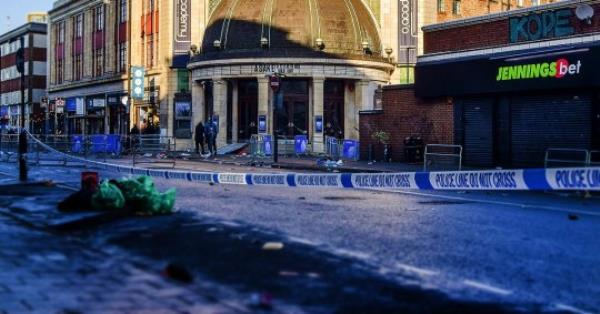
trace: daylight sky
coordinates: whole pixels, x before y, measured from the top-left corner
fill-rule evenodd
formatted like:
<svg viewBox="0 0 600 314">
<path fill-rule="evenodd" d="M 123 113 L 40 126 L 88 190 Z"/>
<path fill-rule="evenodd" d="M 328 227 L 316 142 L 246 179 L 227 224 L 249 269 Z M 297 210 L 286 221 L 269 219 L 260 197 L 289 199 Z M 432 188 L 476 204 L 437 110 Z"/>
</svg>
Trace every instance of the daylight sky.
<svg viewBox="0 0 600 314">
<path fill-rule="evenodd" d="M 0 11 L 0 34 L 3 34 L 8 31 L 22 25 L 26 22 L 26 17 L 27 13 L 35 11 L 47 11 L 52 8 L 52 3 L 56 0 L 0 0 L 2 7 Z M 10 24 L 10 28 L 8 28 L 8 24 Z"/>
</svg>

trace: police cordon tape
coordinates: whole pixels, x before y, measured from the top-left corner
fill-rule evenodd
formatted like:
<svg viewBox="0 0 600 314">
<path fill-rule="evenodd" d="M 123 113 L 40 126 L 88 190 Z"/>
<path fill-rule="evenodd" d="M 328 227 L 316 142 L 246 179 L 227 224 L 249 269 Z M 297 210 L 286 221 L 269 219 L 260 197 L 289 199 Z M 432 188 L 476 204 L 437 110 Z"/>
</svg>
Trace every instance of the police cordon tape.
<svg viewBox="0 0 600 314">
<path fill-rule="evenodd" d="M 567 190 L 600 191 L 600 167 L 499 170 L 389 173 L 232 173 L 207 172 L 153 169 L 134 167 L 91 160 L 67 154 L 56 150 L 35 138 L 30 137 L 47 150 L 87 165 L 101 169 L 134 175 L 143 175 L 170 180 L 179 180 L 204 183 L 267 186 L 290 187 L 317 187 L 383 189 L 416 190 Z"/>
</svg>

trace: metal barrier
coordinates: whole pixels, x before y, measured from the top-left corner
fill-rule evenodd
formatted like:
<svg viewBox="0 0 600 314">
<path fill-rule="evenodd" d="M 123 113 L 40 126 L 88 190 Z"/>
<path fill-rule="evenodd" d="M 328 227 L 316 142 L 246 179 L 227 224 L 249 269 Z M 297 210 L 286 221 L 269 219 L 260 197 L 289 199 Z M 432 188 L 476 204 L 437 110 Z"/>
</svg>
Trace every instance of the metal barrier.
<svg viewBox="0 0 600 314">
<path fill-rule="evenodd" d="M 132 162 L 134 166 L 138 164 L 167 164 L 174 168 L 176 164 L 175 159 L 173 155 L 175 151 L 176 143 L 174 138 L 156 135 L 140 135 L 138 136 L 131 136 L 130 140 L 131 148 Z"/>
<path fill-rule="evenodd" d="M 347 160 L 358 161 L 360 157 L 360 144 L 357 140 L 345 139 L 341 140 L 334 137 L 326 136 L 325 139 L 325 153 L 329 159 L 334 160 Z"/>
<path fill-rule="evenodd" d="M 439 144 L 428 144 L 425 146 L 424 159 L 424 171 L 429 171 L 427 170 L 433 168 L 436 166 L 440 166 L 455 165 L 456 161 L 458 161 L 458 170 L 462 170 L 462 155 L 463 149 L 461 145 Z"/>
<path fill-rule="evenodd" d="M 568 167 L 585 166 L 590 165 L 590 151 L 583 149 L 557 148 L 550 148 L 546 150 L 544 161 L 544 168 Z"/>
<path fill-rule="evenodd" d="M 591 166 L 600 166 L 600 151 L 591 151 L 589 152 L 588 165 Z"/>
</svg>

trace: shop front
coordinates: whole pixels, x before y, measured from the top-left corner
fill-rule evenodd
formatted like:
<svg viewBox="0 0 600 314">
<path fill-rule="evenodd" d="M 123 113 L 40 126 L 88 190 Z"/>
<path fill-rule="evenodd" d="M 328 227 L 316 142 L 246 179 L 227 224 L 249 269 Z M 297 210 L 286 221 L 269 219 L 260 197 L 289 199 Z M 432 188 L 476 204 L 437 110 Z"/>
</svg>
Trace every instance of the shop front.
<svg viewBox="0 0 600 314">
<path fill-rule="evenodd" d="M 454 131 L 455 143 L 463 146 L 465 165 L 479 167 L 543 167 L 546 153 L 550 149 L 583 150 L 587 151 L 600 150 L 600 67 L 600 43 L 590 43 L 585 45 L 577 44 L 541 49 L 534 49 L 482 55 L 472 57 L 420 62 L 416 69 L 416 93 L 418 97 L 447 97 L 454 103 Z"/>
</svg>

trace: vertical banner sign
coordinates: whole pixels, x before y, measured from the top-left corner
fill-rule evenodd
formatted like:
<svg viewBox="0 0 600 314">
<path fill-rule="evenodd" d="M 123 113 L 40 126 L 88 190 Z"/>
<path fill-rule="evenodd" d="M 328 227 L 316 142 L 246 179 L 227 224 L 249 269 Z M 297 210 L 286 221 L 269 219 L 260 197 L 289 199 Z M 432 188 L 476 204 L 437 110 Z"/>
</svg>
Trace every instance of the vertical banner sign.
<svg viewBox="0 0 600 314">
<path fill-rule="evenodd" d="M 190 50 L 191 42 L 191 22 L 190 20 L 191 0 L 172 0 L 175 2 L 174 5 L 174 55 L 188 55 Z"/>
<path fill-rule="evenodd" d="M 398 18 L 399 36 L 399 48 L 397 52 L 398 60 L 398 64 L 415 64 L 417 55 L 418 33 L 417 17 L 418 15 L 417 0 L 399 0 L 398 10 L 399 10 Z"/>
<path fill-rule="evenodd" d="M 135 100 L 144 100 L 144 89 L 145 71 L 143 67 L 137 66 L 131 66 L 131 98 Z"/>
</svg>

